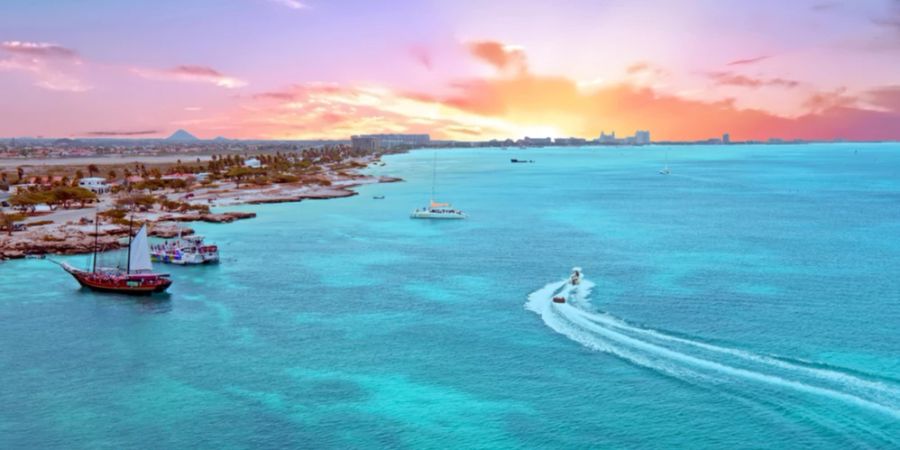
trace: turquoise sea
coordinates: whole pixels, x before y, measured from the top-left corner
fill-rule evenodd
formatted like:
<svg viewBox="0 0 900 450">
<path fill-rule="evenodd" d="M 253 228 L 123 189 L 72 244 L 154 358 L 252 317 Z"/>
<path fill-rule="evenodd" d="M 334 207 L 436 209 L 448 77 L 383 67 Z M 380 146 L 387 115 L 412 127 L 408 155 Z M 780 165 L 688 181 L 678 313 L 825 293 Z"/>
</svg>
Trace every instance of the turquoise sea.
<svg viewBox="0 0 900 450">
<path fill-rule="evenodd" d="M 198 224 L 194 228 L 222 247 L 223 263 L 210 267 L 167 267 L 175 281 L 168 298 L 138 299 L 83 292 L 67 274 L 46 260 L 0 262 L 0 448 L 216 448 L 892 448 L 900 447 L 900 144 L 831 144 L 810 145 L 613 148 L 471 149 L 438 151 L 438 197 L 468 212 L 469 221 L 410 221 L 409 212 L 429 201 L 433 151 L 390 156 L 371 172 L 402 177 L 406 182 L 361 187 L 354 198 L 241 208 L 258 212 L 258 218 L 226 225 Z M 574 303 L 555 305 L 548 298 L 575 265 L 583 267 L 587 280 Z M 667 152 L 672 175 L 658 175 Z M 510 164 L 509 158 L 533 159 L 535 164 Z M 73 256 L 69 261 L 86 264 L 87 256 Z"/>
</svg>

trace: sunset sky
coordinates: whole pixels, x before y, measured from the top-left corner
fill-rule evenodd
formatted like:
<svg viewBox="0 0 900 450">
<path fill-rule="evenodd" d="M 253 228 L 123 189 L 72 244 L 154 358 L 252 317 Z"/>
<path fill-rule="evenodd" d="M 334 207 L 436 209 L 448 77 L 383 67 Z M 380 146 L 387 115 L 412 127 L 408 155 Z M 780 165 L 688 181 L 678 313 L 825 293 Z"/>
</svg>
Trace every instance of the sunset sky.
<svg viewBox="0 0 900 450">
<path fill-rule="evenodd" d="M 553 136 L 596 137 L 602 131 L 624 135 L 648 128 L 655 140 L 710 138 L 729 131 L 734 139 L 795 138 L 900 139 L 900 0 L 723 1 L 710 0 L 634 1 L 423 0 L 419 1 L 266 0 L 3 0 L 0 6 L 0 136 L 94 137 L 103 136 L 161 137 L 182 127 L 203 138 L 347 138 L 354 133 L 429 132 L 433 138 L 470 140 Z"/>
</svg>

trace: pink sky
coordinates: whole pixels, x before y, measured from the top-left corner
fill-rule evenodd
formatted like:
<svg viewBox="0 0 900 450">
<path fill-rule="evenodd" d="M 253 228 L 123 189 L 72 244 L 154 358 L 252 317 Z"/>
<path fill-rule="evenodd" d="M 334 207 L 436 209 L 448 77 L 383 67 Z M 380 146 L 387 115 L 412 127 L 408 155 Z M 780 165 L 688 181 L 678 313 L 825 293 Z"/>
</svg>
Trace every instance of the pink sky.
<svg viewBox="0 0 900 450">
<path fill-rule="evenodd" d="M 42 2 L 6 0 L 0 18 L 0 136 L 164 136 L 182 127 L 204 138 L 346 138 L 353 133 L 428 132 L 434 137 L 470 140 L 530 136 L 596 136 L 602 131 L 630 134 L 639 129 L 650 129 L 655 139 L 702 139 L 730 132 L 734 139 L 795 138 L 900 139 L 900 1 L 723 1 L 701 0 L 651 1 L 403 1 L 393 2 L 302 0 L 206 0 Z"/>
</svg>

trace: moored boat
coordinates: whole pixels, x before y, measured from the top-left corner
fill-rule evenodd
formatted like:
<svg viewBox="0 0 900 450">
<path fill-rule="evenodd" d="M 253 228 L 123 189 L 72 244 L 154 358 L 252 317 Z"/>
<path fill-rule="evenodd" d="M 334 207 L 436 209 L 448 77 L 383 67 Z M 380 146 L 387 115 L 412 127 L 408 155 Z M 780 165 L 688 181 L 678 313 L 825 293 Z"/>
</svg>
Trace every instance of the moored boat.
<svg viewBox="0 0 900 450">
<path fill-rule="evenodd" d="M 173 283 L 168 274 L 155 273 L 152 266 L 149 243 L 147 235 L 146 225 L 142 226 L 136 235 L 132 239 L 129 231 L 129 239 L 127 265 L 125 269 L 117 267 L 109 268 L 97 267 L 97 237 L 99 233 L 95 226 L 95 241 L 92 268 L 88 270 L 79 269 L 67 263 L 60 264 L 64 270 L 73 276 L 80 285 L 99 292 L 108 292 L 135 295 L 145 295 L 163 292 Z"/>
<path fill-rule="evenodd" d="M 463 212 L 454 208 L 448 203 L 442 203 L 431 201 L 429 206 L 417 209 L 411 213 L 410 217 L 416 219 L 464 219 L 468 216 Z"/>
<path fill-rule="evenodd" d="M 150 252 L 152 261 L 156 262 L 180 265 L 197 265 L 202 264 L 217 263 L 219 259 L 218 246 L 204 243 L 204 237 L 200 235 L 193 235 L 151 246 Z"/>
<path fill-rule="evenodd" d="M 431 199 L 429 205 L 425 207 L 416 209 L 410 214 L 410 218 L 415 219 L 465 219 L 468 217 L 463 211 L 453 208 L 450 203 L 437 202 L 434 200 L 435 196 L 436 164 L 436 155 L 435 157 L 433 171 L 433 175 L 431 195 Z"/>
</svg>

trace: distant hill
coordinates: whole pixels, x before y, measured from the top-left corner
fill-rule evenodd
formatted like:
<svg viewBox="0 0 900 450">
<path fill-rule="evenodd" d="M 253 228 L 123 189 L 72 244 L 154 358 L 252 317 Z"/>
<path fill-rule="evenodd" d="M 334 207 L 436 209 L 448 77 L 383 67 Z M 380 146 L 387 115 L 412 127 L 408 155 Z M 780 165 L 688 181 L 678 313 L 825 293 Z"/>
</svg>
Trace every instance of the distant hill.
<svg viewBox="0 0 900 450">
<path fill-rule="evenodd" d="M 213 141 L 220 142 L 227 142 L 232 140 L 222 136 L 219 136 L 215 138 L 214 137 Z"/>
<path fill-rule="evenodd" d="M 199 139 L 195 136 L 188 132 L 182 129 L 179 129 L 165 140 L 170 141 L 198 141 Z"/>
</svg>

